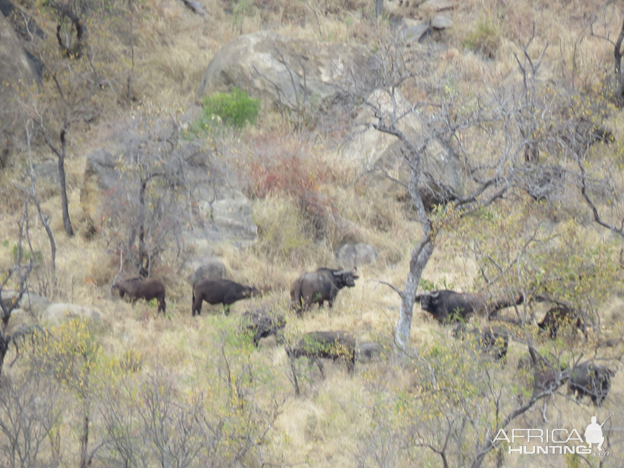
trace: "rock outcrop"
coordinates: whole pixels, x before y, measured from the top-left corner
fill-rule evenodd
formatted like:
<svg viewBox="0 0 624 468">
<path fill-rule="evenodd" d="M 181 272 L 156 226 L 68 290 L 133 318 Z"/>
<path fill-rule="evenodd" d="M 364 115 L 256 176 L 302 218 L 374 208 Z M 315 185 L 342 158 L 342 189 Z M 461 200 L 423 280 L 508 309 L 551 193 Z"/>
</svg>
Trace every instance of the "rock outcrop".
<svg viewBox="0 0 624 468">
<path fill-rule="evenodd" d="M 21 44 L 10 22 L 0 12 L 0 103 L 2 103 L 2 117 L 0 121 L 0 169 L 7 164 L 10 152 L 15 145 L 15 138 L 21 131 L 22 126 L 18 126 L 16 121 L 17 115 L 12 112 L 12 101 L 19 91 L 35 85 L 36 81 L 36 73 L 28 56 Z"/>
<path fill-rule="evenodd" d="M 448 147 L 438 140 L 433 139 L 428 145 L 421 162 L 422 174 L 419 189 L 426 208 L 430 209 L 433 205 L 447 202 L 463 192 L 463 167 L 457 155 Z M 366 131 L 355 134 L 342 149 L 342 157 L 359 162 L 365 170 L 373 171 L 377 168 L 396 175 L 398 179 L 408 182 L 410 171 L 406 164 L 401 150 L 404 145 L 394 136 L 381 132 L 369 127 Z M 415 143 L 424 136 L 425 126 L 417 111 L 410 111 L 409 103 L 398 93 L 397 98 L 397 115 L 406 114 L 397 124 L 397 128 L 404 132 Z M 387 114 L 392 113 L 392 104 L 387 94 L 380 90 L 376 90 L 367 99 Z M 377 176 L 379 181 L 388 185 L 387 192 L 401 198 L 405 198 L 405 190 L 381 176 Z M 370 109 L 365 108 L 357 118 L 362 126 L 374 120 Z"/>
<path fill-rule="evenodd" d="M 335 252 L 335 256 L 339 265 L 344 268 L 351 269 L 358 266 L 366 265 L 375 263 L 378 258 L 378 254 L 375 248 L 369 244 L 361 243 L 347 243 L 342 246 Z"/>
<path fill-rule="evenodd" d="M 263 31 L 242 36 L 230 42 L 217 52 L 208 66 L 198 89 L 199 96 L 219 92 L 229 92 L 234 86 L 274 107 L 280 106 L 296 110 L 313 107 L 328 107 L 342 95 L 342 84 L 348 76 L 356 76 L 364 86 L 375 81 L 379 64 L 374 55 L 365 47 L 333 43 L 323 44 L 312 41 L 289 38 L 270 31 Z"/>
<path fill-rule="evenodd" d="M 148 151 L 159 155 L 166 170 L 180 173 L 180 183 L 188 187 L 193 204 L 193 221 L 182 234 L 186 243 L 194 245 L 198 254 L 210 254 L 212 243 L 225 241 L 244 246 L 257 238 L 257 229 L 251 218 L 251 204 L 242 192 L 234 175 L 224 158 L 195 141 L 187 141 L 177 138 L 177 133 L 170 128 L 168 122 L 157 122 L 149 132 L 143 132 L 138 124 L 130 127 L 108 138 L 106 146 L 88 154 L 81 196 L 81 205 L 91 220 L 96 230 L 101 226 L 105 215 L 104 204 L 105 198 L 137 174 L 125 176 Z"/>
</svg>

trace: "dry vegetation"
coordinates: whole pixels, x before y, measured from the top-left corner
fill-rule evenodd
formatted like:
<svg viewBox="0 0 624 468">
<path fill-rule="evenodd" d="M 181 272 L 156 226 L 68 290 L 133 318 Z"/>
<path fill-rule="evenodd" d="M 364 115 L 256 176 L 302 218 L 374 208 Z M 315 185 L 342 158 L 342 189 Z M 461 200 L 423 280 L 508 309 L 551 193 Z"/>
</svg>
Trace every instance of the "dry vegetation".
<svg viewBox="0 0 624 468">
<path fill-rule="evenodd" d="M 363 44 L 373 49 L 394 27 L 387 19 L 375 24 L 372 1 L 204 0 L 207 17 L 194 14 L 179 1 L 158 0 L 134 6 L 132 32 L 127 24 L 113 24 L 106 34 L 106 53 L 118 57 L 116 68 L 108 70 L 110 79 L 122 84 L 132 74 L 132 97 L 111 91 L 94 101 L 99 117 L 90 125 L 75 126 L 69 137 L 67 166 L 70 215 L 77 235 L 69 239 L 64 233 L 58 192 L 41 184 L 38 189 L 56 241 L 56 272 L 48 268 L 49 243 L 34 206 L 30 206 L 29 242 L 44 258 L 30 276 L 30 289 L 57 302 L 75 303 L 99 310 L 103 320 L 94 326 L 69 321 L 48 327 L 51 333 L 23 343 L 19 353 L 12 347 L 5 365 L 0 402 L 0 426 L 21 398 L 30 413 L 20 416 L 39 425 L 38 458 L 21 466 L 77 466 L 84 411 L 89 411 L 91 466 L 341 466 L 442 466 L 441 458 L 426 446 L 441 446 L 447 416 L 467 417 L 465 427 L 453 435 L 449 466 L 469 466 L 474 444 L 497 417 L 495 401 L 499 394 L 502 414 L 530 395 L 532 375 L 517 368 L 528 352 L 521 340 L 531 339 L 544 354 L 564 356 L 567 361 L 597 356 L 614 368 L 619 367 L 603 408 L 560 395 L 542 401 L 511 425 L 517 427 L 584 429 L 593 414 L 602 422 L 611 414 L 610 457 L 603 462 L 593 457 L 506 455 L 492 451 L 484 466 L 623 466 L 624 457 L 624 376 L 618 356 L 623 347 L 597 349 L 598 342 L 624 336 L 624 319 L 620 268 L 622 239 L 595 225 L 579 194 L 565 193 L 553 207 L 526 198 L 510 201 L 464 222 L 448 221 L 451 228 L 437 238 L 435 252 L 423 275 L 428 286 L 496 294 L 501 285 L 485 285 L 480 272 L 495 276 L 492 258 L 508 269 L 513 283 L 529 289 L 536 276 L 550 278 L 582 268 L 589 259 L 602 276 L 578 285 L 568 299 L 589 309 L 597 320 L 586 341 L 574 332 L 552 343 L 529 322 L 511 343 L 508 358 L 502 363 L 484 359 L 416 306 L 410 345 L 438 366 L 444 383 L 457 389 L 457 395 L 438 400 L 428 397 L 433 387 L 421 358 L 398 360 L 391 353 L 400 299 L 378 279 L 402 288 L 407 274 L 410 251 L 422 231 L 406 202 L 391 197 L 361 174 L 354 163 L 340 160 L 339 141 L 305 129 L 295 131 L 288 115 L 264 111 L 257 125 L 240 133 L 209 135 L 207 143 L 229 158 L 253 207 L 259 239 L 245 250 L 225 244 L 213 246 L 233 280 L 270 289 L 265 298 L 236 303 L 226 318 L 219 307 L 208 307 L 200 318 L 191 318 L 191 290 L 182 259 L 171 254 L 152 273 L 167 285 L 167 315 L 157 315 L 156 305 L 139 302 L 133 306 L 110 294 L 120 261 L 104 236 L 94 234 L 79 201 L 86 154 L 97 148 L 127 116 L 153 112 L 181 116 L 195 110 L 199 100 L 194 91 L 213 55 L 221 46 L 242 34 L 268 29 L 299 38 Z M 437 38 L 435 68 L 450 77 L 449 92 L 468 96 L 490 87 L 505 86 L 511 89 L 521 84 L 516 58 L 536 27 L 532 50 L 540 51 L 548 44 L 540 81 L 575 91 L 603 103 L 614 51 L 607 42 L 588 34 L 593 2 L 467 0 L 450 12 L 455 26 Z M 359 341 L 379 341 L 385 349 L 381 361 L 358 365 L 352 377 L 340 361 L 326 366 L 327 379 L 322 380 L 317 369 L 298 362 L 303 394 L 295 398 L 287 355 L 273 337 L 262 341 L 258 349 L 238 333 L 242 312 L 253 307 L 277 308 L 288 315 L 287 342 L 310 330 L 349 329 Z M 300 320 L 288 308 L 290 283 L 303 271 L 337 266 L 333 251 L 346 242 L 366 242 L 378 249 L 378 262 L 358 269 L 357 287 L 341 292 L 332 310 L 315 308 Z M 28 171 L 28 154 L 15 154 L 10 167 L 0 171 L 0 272 L 12 267 Z M 610 105 L 607 123 L 618 143 L 606 148 L 606 171 L 622 171 L 622 110 Z M 617 4 L 598 33 L 618 35 L 623 10 Z M 12 442 L 4 429 L 0 435 L 2 466 L 20 466 L 7 455 Z M 538 239 L 528 249 L 516 226 L 532 226 Z M 38 319 L 24 312 L 11 318 L 11 331 Z M 41 140 L 33 148 L 35 162 L 52 157 Z M 403 89 L 409 99 L 425 98 L 424 85 Z M 546 311 L 543 305 L 524 308 L 539 319 Z M 41 25 L 53 32 L 53 21 Z M 129 56 L 131 34 L 134 60 Z"/>
</svg>

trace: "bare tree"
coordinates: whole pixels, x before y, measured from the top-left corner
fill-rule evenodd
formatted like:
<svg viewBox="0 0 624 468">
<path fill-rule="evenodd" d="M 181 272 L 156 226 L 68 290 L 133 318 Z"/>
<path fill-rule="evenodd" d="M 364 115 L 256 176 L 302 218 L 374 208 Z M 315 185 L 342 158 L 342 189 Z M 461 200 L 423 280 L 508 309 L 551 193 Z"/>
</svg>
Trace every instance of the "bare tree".
<svg viewBox="0 0 624 468">
<path fill-rule="evenodd" d="M 411 251 L 408 275 L 403 290 L 395 289 L 401 296 L 400 314 L 395 335 L 396 346 L 405 351 L 409 340 L 415 296 L 422 274 L 434 250 L 436 237 L 455 222 L 501 200 L 513 189 L 518 167 L 523 163 L 528 140 L 522 133 L 518 109 L 504 93 L 490 92 L 476 97 L 469 102 L 462 102 L 457 94 L 448 94 L 444 77 L 437 79 L 428 67 L 426 52 L 418 56 L 404 50 L 398 42 L 392 42 L 385 45 L 380 52 L 384 72 L 377 91 L 367 96 L 362 96 L 364 105 L 370 110 L 369 125 L 376 130 L 396 137 L 401 143 L 403 158 L 408 171 L 407 183 L 401 182 L 406 188 L 422 229 L 421 239 Z M 431 146 L 441 144 L 458 157 L 465 168 L 465 193 L 459 193 L 448 187 L 446 181 L 428 169 L 427 160 Z M 419 83 L 435 82 L 428 91 L 432 100 L 412 103 L 403 98 L 399 88 L 414 85 L 417 79 Z M 431 189 L 439 192 L 437 209 L 426 208 L 424 197 Z M 407 131 L 402 123 L 409 118 L 420 120 L 422 130 L 416 133 Z M 478 138 L 489 143 L 486 148 L 473 144 Z"/>
<path fill-rule="evenodd" d="M 155 263 L 165 251 L 175 247 L 173 251 L 181 252 L 182 242 L 182 230 L 190 220 L 193 203 L 190 178 L 200 184 L 202 170 L 191 174 L 190 163 L 204 154 L 201 145 L 179 142 L 177 122 L 169 119 L 160 119 L 152 126 L 146 117 L 137 131 L 123 156 L 118 162 L 118 171 L 121 175 L 116 188 L 108 194 L 104 204 L 106 222 L 105 227 L 110 229 L 111 242 L 122 257 L 132 264 L 132 269 L 144 276 L 149 276 Z"/>
<path fill-rule="evenodd" d="M 25 198 L 23 213 L 19 222 L 19 230 L 15 262 L 3 278 L 0 284 L 0 307 L 2 311 L 0 330 L 0 375 L 10 345 L 24 333 L 24 329 L 12 334 L 8 333 L 11 316 L 14 310 L 18 308 L 23 296 L 27 291 L 27 282 L 34 265 L 34 256 L 31 249 L 31 253 L 28 263 L 24 264 L 24 239 L 27 234 L 28 228 L 28 205 L 29 197 Z M 11 299 L 3 300 L 3 292 L 11 280 L 16 283 L 16 293 Z"/>
</svg>

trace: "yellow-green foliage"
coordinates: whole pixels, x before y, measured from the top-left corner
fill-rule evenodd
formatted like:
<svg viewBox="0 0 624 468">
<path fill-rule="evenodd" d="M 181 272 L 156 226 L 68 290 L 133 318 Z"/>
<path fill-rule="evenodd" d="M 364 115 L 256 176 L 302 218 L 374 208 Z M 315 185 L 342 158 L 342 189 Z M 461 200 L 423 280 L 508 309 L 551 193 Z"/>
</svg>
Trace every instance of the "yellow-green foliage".
<svg viewBox="0 0 624 468">
<path fill-rule="evenodd" d="M 464 46 L 477 52 L 479 52 L 492 59 L 495 58 L 501 39 L 501 33 L 499 27 L 489 18 L 484 17 L 480 19 L 475 23 L 474 28 L 466 37 L 464 41 Z"/>
</svg>

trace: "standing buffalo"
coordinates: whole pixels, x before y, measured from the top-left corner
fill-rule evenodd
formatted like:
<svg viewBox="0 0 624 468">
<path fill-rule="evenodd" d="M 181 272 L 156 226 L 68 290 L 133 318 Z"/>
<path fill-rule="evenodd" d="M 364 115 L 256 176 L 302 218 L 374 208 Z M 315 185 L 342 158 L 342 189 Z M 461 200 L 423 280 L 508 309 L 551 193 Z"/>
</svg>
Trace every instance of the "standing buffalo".
<svg viewBox="0 0 624 468">
<path fill-rule="evenodd" d="M 611 379 L 614 375 L 613 371 L 605 366 L 596 365 L 589 360 L 574 367 L 571 371 L 568 386 L 568 394 L 577 393 L 577 401 L 586 396 L 590 396 L 594 405 L 601 406 L 603 401 L 607 397 L 611 384 Z"/>
<path fill-rule="evenodd" d="M 229 306 L 239 300 L 262 295 L 255 287 L 242 285 L 228 280 L 207 280 L 198 281 L 193 287 L 193 297 L 192 314 L 193 316 L 201 314 L 202 301 L 205 301 L 212 305 L 222 303 L 225 308 L 226 314 L 229 314 Z"/>
<path fill-rule="evenodd" d="M 138 299 L 142 298 L 149 301 L 155 298 L 158 302 L 158 312 L 163 312 L 164 314 L 166 310 L 165 293 L 165 287 L 162 281 L 155 279 L 145 279 L 137 277 L 120 281 L 113 284 L 112 288 L 119 290 L 120 298 L 127 294 L 131 299 L 132 303 L 136 302 Z"/>
<path fill-rule="evenodd" d="M 416 296 L 416 300 L 420 300 L 422 309 L 432 314 L 435 319 L 441 323 L 464 321 L 468 319 L 473 313 L 477 315 L 484 315 L 489 317 L 495 314 L 499 310 L 514 304 L 519 304 L 522 300 L 522 296 L 514 301 L 503 299 L 489 304 L 485 299 L 470 293 L 460 293 L 449 290 L 440 290 L 429 293 L 427 293 Z"/>
<path fill-rule="evenodd" d="M 321 308 L 326 300 L 331 308 L 339 290 L 345 287 L 355 287 L 355 280 L 359 278 L 354 271 L 340 270 L 334 270 L 326 268 L 320 268 L 315 272 L 307 272 L 303 274 L 293 283 L 290 292 L 293 307 L 300 316 L 303 310 L 308 310 L 313 303 L 318 303 Z"/>
</svg>

